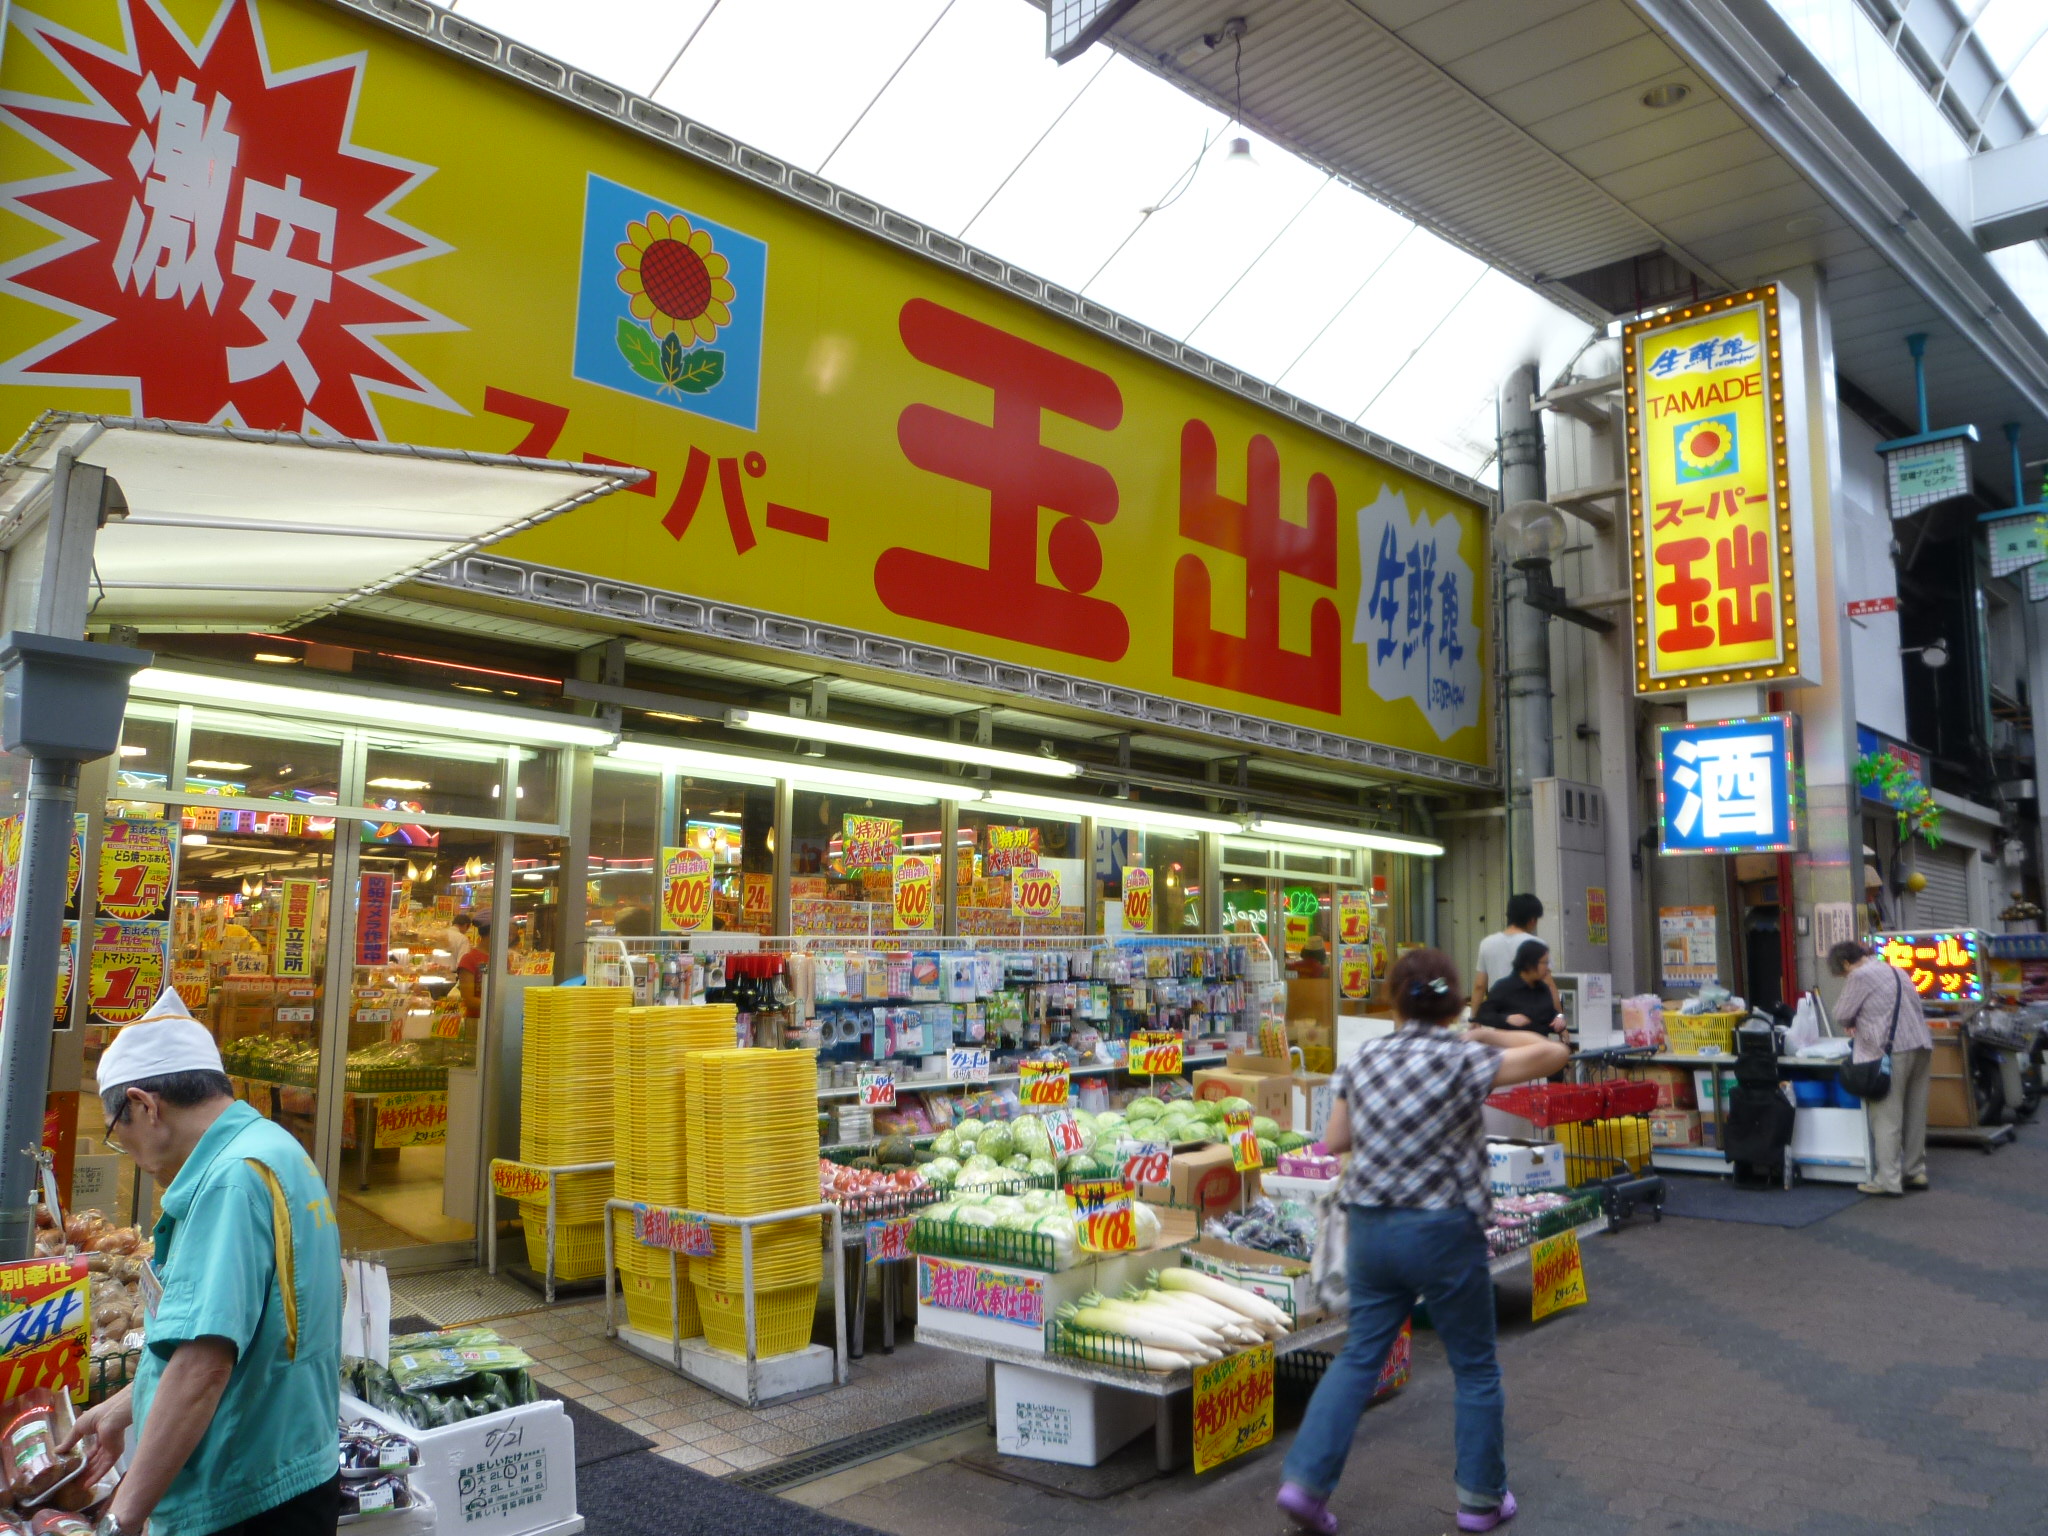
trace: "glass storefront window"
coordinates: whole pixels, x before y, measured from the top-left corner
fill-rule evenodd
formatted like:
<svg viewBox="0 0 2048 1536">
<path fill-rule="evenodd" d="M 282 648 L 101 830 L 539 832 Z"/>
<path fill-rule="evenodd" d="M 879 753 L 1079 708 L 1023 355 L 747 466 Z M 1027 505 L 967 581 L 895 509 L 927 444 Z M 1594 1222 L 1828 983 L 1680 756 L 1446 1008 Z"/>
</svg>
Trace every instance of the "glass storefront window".
<svg viewBox="0 0 2048 1536">
<path fill-rule="evenodd" d="M 1269 939 L 1269 883 L 1261 876 L 1227 875 L 1223 882 L 1223 927 L 1226 932 Z"/>
<path fill-rule="evenodd" d="M 339 793 L 342 738 L 340 730 L 200 711 L 194 716 L 187 759 L 184 793 L 276 800 L 304 807 L 335 804 Z"/>
<path fill-rule="evenodd" d="M 768 935 L 773 927 L 774 793 L 771 787 L 720 783 L 687 777 L 677 779 L 676 791 L 679 844 L 703 855 L 711 866 L 714 931 L 748 931 Z"/>
<path fill-rule="evenodd" d="M 517 778 L 516 810 L 495 813 L 508 819 L 552 823 L 558 819 L 560 756 L 554 749 L 517 748 Z"/>
<path fill-rule="evenodd" d="M 506 774 L 506 752 L 502 746 L 378 735 L 370 737 L 365 765 L 364 803 L 391 812 L 395 819 L 405 813 L 453 815 L 493 819 L 512 819 L 503 797 Z"/>
<path fill-rule="evenodd" d="M 941 854 L 941 812 L 937 802 L 899 802 L 875 800 L 856 795 L 799 790 L 793 796 L 791 909 L 793 932 L 799 935 L 847 935 L 888 934 L 893 928 L 892 884 L 893 859 L 897 854 L 923 853 L 936 858 Z"/>
<path fill-rule="evenodd" d="M 959 933 L 966 935 L 1043 935 L 1085 933 L 1087 891 L 1079 822 L 987 814 L 963 809 L 959 815 L 955 871 Z M 1054 877 L 1058 885 L 1056 910 L 1046 916 L 1022 917 L 1013 914 L 1012 870 L 1034 866 Z"/>
<path fill-rule="evenodd" d="M 659 854 L 662 777 L 658 772 L 633 772 L 600 764 L 594 772 L 589 847 L 587 933 L 642 937 L 654 933 L 657 924 L 656 865 Z"/>
<path fill-rule="evenodd" d="M 168 712 L 161 717 L 144 717 L 131 708 L 124 721 L 121 741 L 113 767 L 112 792 L 117 795 L 125 791 L 163 792 L 169 789 L 175 738 L 175 720 Z"/>
<path fill-rule="evenodd" d="M 1201 839 L 1198 835 L 1166 833 L 1098 823 L 1093 865 L 1097 894 L 1105 906 L 1104 931 L 1114 926 L 1110 904 L 1121 904 L 1125 869 L 1144 868 L 1151 872 L 1154 912 L 1152 931 L 1159 933 L 1192 933 L 1201 931 Z"/>
</svg>

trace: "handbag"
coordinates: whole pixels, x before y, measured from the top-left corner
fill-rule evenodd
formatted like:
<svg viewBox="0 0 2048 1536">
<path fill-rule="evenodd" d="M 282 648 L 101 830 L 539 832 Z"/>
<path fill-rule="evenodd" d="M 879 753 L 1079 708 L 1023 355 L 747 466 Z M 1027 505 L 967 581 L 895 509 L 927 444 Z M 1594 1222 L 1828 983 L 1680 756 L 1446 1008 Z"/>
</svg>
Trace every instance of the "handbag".
<svg viewBox="0 0 2048 1536">
<path fill-rule="evenodd" d="M 1904 977 L 1893 967 L 1887 965 L 1895 979 L 1894 1003 L 1884 1051 L 1881 1057 L 1873 1061 L 1844 1063 L 1840 1071 L 1840 1081 L 1844 1089 L 1853 1096 L 1867 1102 L 1877 1102 L 1887 1097 L 1892 1085 L 1892 1071 L 1891 1058 L 1905 982 Z"/>
<path fill-rule="evenodd" d="M 1347 1270 L 1348 1238 L 1348 1209 L 1341 1200 L 1341 1180 L 1339 1186 L 1318 1197 L 1316 1204 L 1318 1227 L 1311 1265 L 1311 1283 L 1317 1302 L 1325 1309 L 1341 1315 L 1349 1306 Z"/>
</svg>

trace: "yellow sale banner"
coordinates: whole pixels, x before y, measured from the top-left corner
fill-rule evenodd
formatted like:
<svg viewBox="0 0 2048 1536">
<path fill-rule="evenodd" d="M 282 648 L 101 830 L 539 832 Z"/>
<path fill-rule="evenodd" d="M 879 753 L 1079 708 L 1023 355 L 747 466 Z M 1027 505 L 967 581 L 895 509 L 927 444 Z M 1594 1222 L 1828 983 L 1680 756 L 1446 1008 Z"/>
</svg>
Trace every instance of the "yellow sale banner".
<svg viewBox="0 0 2048 1536">
<path fill-rule="evenodd" d="M 70 1392 L 74 1403 L 83 1404 L 88 1396 L 87 1368 L 90 1344 L 89 1293 L 91 1279 L 87 1255 L 76 1255 L 0 1265 L 0 1392 L 9 1400 L 37 1386 Z"/>
<path fill-rule="evenodd" d="M 892 887 L 893 928 L 898 931 L 925 931 L 935 927 L 936 861 L 923 855 L 898 855 L 893 858 Z"/>
<path fill-rule="evenodd" d="M 522 1201 L 545 1201 L 549 1180 L 545 1168 L 504 1159 L 493 1159 L 490 1166 L 492 1185 L 495 1194 L 504 1198 Z"/>
<path fill-rule="evenodd" d="M 126 920 L 146 920 L 162 917 L 169 896 L 172 873 L 174 825 L 166 820 L 113 820 L 105 825 L 100 852 L 97 897 L 101 916 Z"/>
<path fill-rule="evenodd" d="M 1193 1379 L 1193 1469 L 1199 1474 L 1271 1441 L 1274 1430 L 1275 1351 L 1269 1342 L 1196 1366 Z"/>
<path fill-rule="evenodd" d="M 1123 925 L 1128 932 L 1146 933 L 1153 931 L 1154 919 L 1152 870 L 1141 867 L 1128 867 L 1123 871 L 1122 886 Z"/>
<path fill-rule="evenodd" d="M 1185 1036 L 1175 1031 L 1138 1031 L 1131 1036 L 1128 1059 L 1130 1072 L 1158 1076 L 1177 1076 L 1183 1069 Z"/>
<path fill-rule="evenodd" d="M 1119 1253 L 1133 1251 L 1139 1246 L 1135 1227 L 1134 1196 L 1131 1186 L 1122 1179 L 1076 1181 L 1066 1186 L 1068 1201 L 1076 1220 L 1079 1246 L 1085 1250 L 1102 1253 Z"/>
<path fill-rule="evenodd" d="M 663 848 L 660 927 L 663 932 L 706 932 L 712 928 L 711 865 L 703 853 L 688 847 Z"/>
<path fill-rule="evenodd" d="M 1035 867 L 1015 868 L 1011 873 L 1011 915 L 1018 917 L 1047 917 L 1058 913 L 1062 898 L 1061 879 L 1058 871 Z"/>
<path fill-rule="evenodd" d="M 1019 1063 L 1020 1101 L 1030 1107 L 1058 1107 L 1066 1105 L 1069 1097 L 1070 1064 L 1063 1060 L 1026 1060 Z"/>
<path fill-rule="evenodd" d="M 103 1023 L 124 1024 L 139 1020 L 163 990 L 169 924 L 163 922 L 104 921 L 94 922 L 87 968 L 88 1000 L 94 1018 Z"/>
<path fill-rule="evenodd" d="M 637 102 L 616 121 L 459 51 L 451 33 L 305 0 L 102 0 L 15 9 L 4 60 L 0 192 L 19 213 L 0 322 L 0 441 L 14 441 L 43 410 L 109 412 L 645 467 L 646 481 L 505 539 L 494 555 L 1062 674 L 1469 764 L 1487 764 L 1488 532 L 1477 486 L 1396 464 L 1317 426 L 953 266 L 810 205 L 808 175 L 771 187 L 684 149 L 672 113 Z"/>
<path fill-rule="evenodd" d="M 275 940 L 274 973 L 281 978 L 309 978 L 316 973 L 317 956 L 314 932 L 318 885 L 315 880 L 287 879 L 280 882 L 280 904 Z"/>
<path fill-rule="evenodd" d="M 1254 1117 L 1249 1111 L 1229 1111 L 1224 1116 L 1227 1138 L 1232 1151 L 1234 1167 L 1238 1172 L 1256 1171 L 1263 1167 L 1263 1157 L 1252 1122 Z"/>
<path fill-rule="evenodd" d="M 1569 1230 L 1552 1237 L 1538 1240 L 1531 1247 L 1532 1293 L 1532 1321 L 1540 1321 L 1558 1311 L 1585 1304 L 1588 1299 L 1581 1253 L 1576 1232 Z"/>
<path fill-rule="evenodd" d="M 1339 927 L 1338 939 L 1340 944 L 1364 944 L 1368 942 L 1371 923 L 1371 911 L 1368 893 L 1364 889 L 1342 890 L 1337 894 L 1337 911 Z"/>
</svg>

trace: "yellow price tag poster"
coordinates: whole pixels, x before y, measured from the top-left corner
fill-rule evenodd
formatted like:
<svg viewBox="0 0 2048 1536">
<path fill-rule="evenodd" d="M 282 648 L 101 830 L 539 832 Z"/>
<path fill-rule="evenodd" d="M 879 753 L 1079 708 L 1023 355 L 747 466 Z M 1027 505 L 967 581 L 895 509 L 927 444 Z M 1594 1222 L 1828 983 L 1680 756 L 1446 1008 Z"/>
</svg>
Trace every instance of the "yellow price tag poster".
<svg viewBox="0 0 2048 1536">
<path fill-rule="evenodd" d="M 1374 973 L 1372 950 L 1368 944 L 1350 944 L 1341 947 L 1339 953 L 1339 981 L 1340 995 L 1347 999 L 1361 999 L 1369 996 Z"/>
<path fill-rule="evenodd" d="M 1371 923 L 1371 907 L 1367 892 L 1362 889 L 1341 890 L 1337 896 L 1338 938 L 1339 944 L 1364 944 L 1368 942 Z"/>
<path fill-rule="evenodd" d="M 857 875 L 864 870 L 888 870 L 901 848 L 902 823 L 900 819 L 848 813 L 844 818 L 839 863 L 844 875 Z"/>
<path fill-rule="evenodd" d="M 163 990 L 168 924 L 160 922 L 102 921 L 94 923 L 87 975 L 89 1007 L 96 1020 L 112 1024 L 127 1024 L 141 1018 Z"/>
<path fill-rule="evenodd" d="M 930 931 L 936 924 L 936 861 L 923 855 L 899 855 L 893 857 L 891 881 L 892 925 L 896 931 Z"/>
<path fill-rule="evenodd" d="M 1742 683 L 1764 686 L 1801 675 L 1799 533 L 1794 533 L 1781 348 L 1781 307 L 1797 308 L 1770 285 L 1630 324 L 1625 330 L 1624 371 L 1637 693 Z"/>
<path fill-rule="evenodd" d="M 1123 924 L 1127 931 L 1145 933 L 1153 932 L 1154 920 L 1153 889 L 1153 875 L 1151 869 L 1140 867 L 1126 867 L 1122 880 Z"/>
<path fill-rule="evenodd" d="M 1050 1108 L 1064 1107 L 1069 1101 L 1070 1065 L 1063 1060 L 1026 1060 L 1019 1063 L 1020 1085 L 1020 1100 L 1025 1106 Z"/>
<path fill-rule="evenodd" d="M 992 824 L 986 828 L 987 838 L 986 873 L 996 875 L 1023 870 L 1037 865 L 1040 853 L 1040 828 L 1033 827 Z"/>
<path fill-rule="evenodd" d="M 741 926 L 746 929 L 765 932 L 773 919 L 773 881 L 771 875 L 750 873 L 742 876 Z"/>
<path fill-rule="evenodd" d="M 1193 1377 L 1193 1465 L 1197 1475 L 1273 1440 L 1275 1361 L 1271 1342 L 1234 1352 L 1195 1367 Z"/>
<path fill-rule="evenodd" d="M 109 918 L 137 921 L 161 917 L 171 891 L 174 827 L 165 820 L 110 820 L 104 829 L 99 860 L 97 899 L 100 914 Z"/>
<path fill-rule="evenodd" d="M 374 1146 L 379 1149 L 445 1144 L 448 1124 L 448 1094 L 444 1091 L 420 1091 L 377 1095 L 375 1099 Z"/>
<path fill-rule="evenodd" d="M 1172 1031 L 1138 1031 L 1130 1037 L 1128 1068 L 1129 1072 L 1157 1076 L 1176 1076 L 1183 1070 L 1185 1037 L 1181 1033 Z"/>
<path fill-rule="evenodd" d="M 1597 946 L 1603 946 L 1609 943 L 1607 890 L 1602 887 L 1587 887 L 1585 914 L 1588 943 Z"/>
<path fill-rule="evenodd" d="M 1531 1246 L 1532 1302 L 1532 1321 L 1539 1321 L 1556 1312 L 1585 1304 L 1588 1299 L 1580 1248 L 1576 1232 L 1566 1231 L 1552 1237 L 1538 1240 Z"/>
<path fill-rule="evenodd" d="M 1120 1253 L 1134 1251 L 1138 1246 L 1135 1223 L 1133 1190 L 1123 1179 L 1077 1181 L 1066 1186 L 1067 1199 L 1076 1219 L 1080 1248 L 1100 1253 Z"/>
<path fill-rule="evenodd" d="M 83 1404 L 88 1396 L 87 1368 L 90 1345 L 89 1290 L 91 1279 L 87 1256 L 79 1255 L 0 1265 L 0 1391 L 9 1400 L 37 1386 L 69 1392 L 75 1404 Z"/>
<path fill-rule="evenodd" d="M 287 879 L 280 883 L 280 899 L 275 942 L 275 974 L 281 978 L 308 978 L 314 976 L 317 960 L 315 930 L 318 885 L 315 880 Z"/>
<path fill-rule="evenodd" d="M 1031 866 L 1012 869 L 1010 873 L 1011 899 L 1011 915 L 1021 918 L 1043 918 L 1055 915 L 1060 908 L 1062 896 L 1062 882 L 1058 871 Z"/>
<path fill-rule="evenodd" d="M 711 867 L 709 859 L 696 849 L 685 847 L 664 847 L 662 857 L 660 929 L 664 932 L 694 933 L 710 931 L 712 926 Z"/>
<path fill-rule="evenodd" d="M 545 1168 L 505 1159 L 493 1159 L 490 1166 L 493 1193 L 504 1198 L 528 1202 L 545 1201 L 549 1182 Z"/>
<path fill-rule="evenodd" d="M 1232 1151 L 1234 1168 L 1240 1172 L 1255 1171 L 1264 1167 L 1262 1154 L 1252 1125 L 1253 1117 L 1249 1111 L 1228 1111 L 1223 1117 L 1228 1141 Z"/>
<path fill-rule="evenodd" d="M 79 813 L 74 816 L 74 829 L 70 847 L 66 901 L 67 909 L 75 914 L 82 898 L 82 881 L 84 846 L 88 819 L 85 813 Z"/>
</svg>

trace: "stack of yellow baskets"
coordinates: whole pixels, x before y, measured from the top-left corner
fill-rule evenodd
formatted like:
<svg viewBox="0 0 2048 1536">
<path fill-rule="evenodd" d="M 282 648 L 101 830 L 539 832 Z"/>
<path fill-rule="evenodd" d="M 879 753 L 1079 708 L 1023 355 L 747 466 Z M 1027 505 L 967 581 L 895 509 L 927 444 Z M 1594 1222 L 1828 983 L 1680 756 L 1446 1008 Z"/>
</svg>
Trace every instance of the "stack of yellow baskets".
<svg viewBox="0 0 2048 1536">
<path fill-rule="evenodd" d="M 674 1207 L 686 1206 L 685 1129 L 688 1116 L 683 1067 L 688 1053 L 732 1049 L 737 1018 L 733 1005 L 628 1007 L 617 1012 L 614 1040 L 616 1198 Z M 680 1323 L 680 1338 L 702 1334 L 694 1291 L 687 1281 L 687 1259 L 678 1265 L 685 1280 L 672 1318 L 670 1257 L 667 1252 L 633 1242 L 631 1214 L 615 1212 L 615 1241 L 628 1319 L 634 1328 L 666 1339 L 673 1321 Z"/>
<path fill-rule="evenodd" d="M 685 1093 L 691 1108 L 685 1131 L 688 1204 L 692 1210 L 739 1216 L 819 1203 L 815 1054 L 798 1050 L 722 1050 L 685 1057 Z M 755 1228 L 753 1250 L 757 1355 L 768 1356 L 800 1350 L 808 1344 L 823 1267 L 819 1216 Z M 716 1253 L 688 1261 L 704 1336 L 712 1346 L 738 1355 L 746 1351 L 741 1233 L 737 1228 L 713 1227 Z"/>
<path fill-rule="evenodd" d="M 526 991 L 522 1048 L 520 1161 L 537 1166 L 560 1166 L 613 1160 L 613 1017 L 632 1001 L 630 988 L 550 987 Z M 555 1278 L 566 1282 L 602 1277 L 604 1206 L 612 1191 L 611 1173 L 567 1174 L 556 1181 Z M 547 1203 L 545 1197 L 520 1202 L 529 1265 L 543 1272 L 547 1262 Z"/>
</svg>

